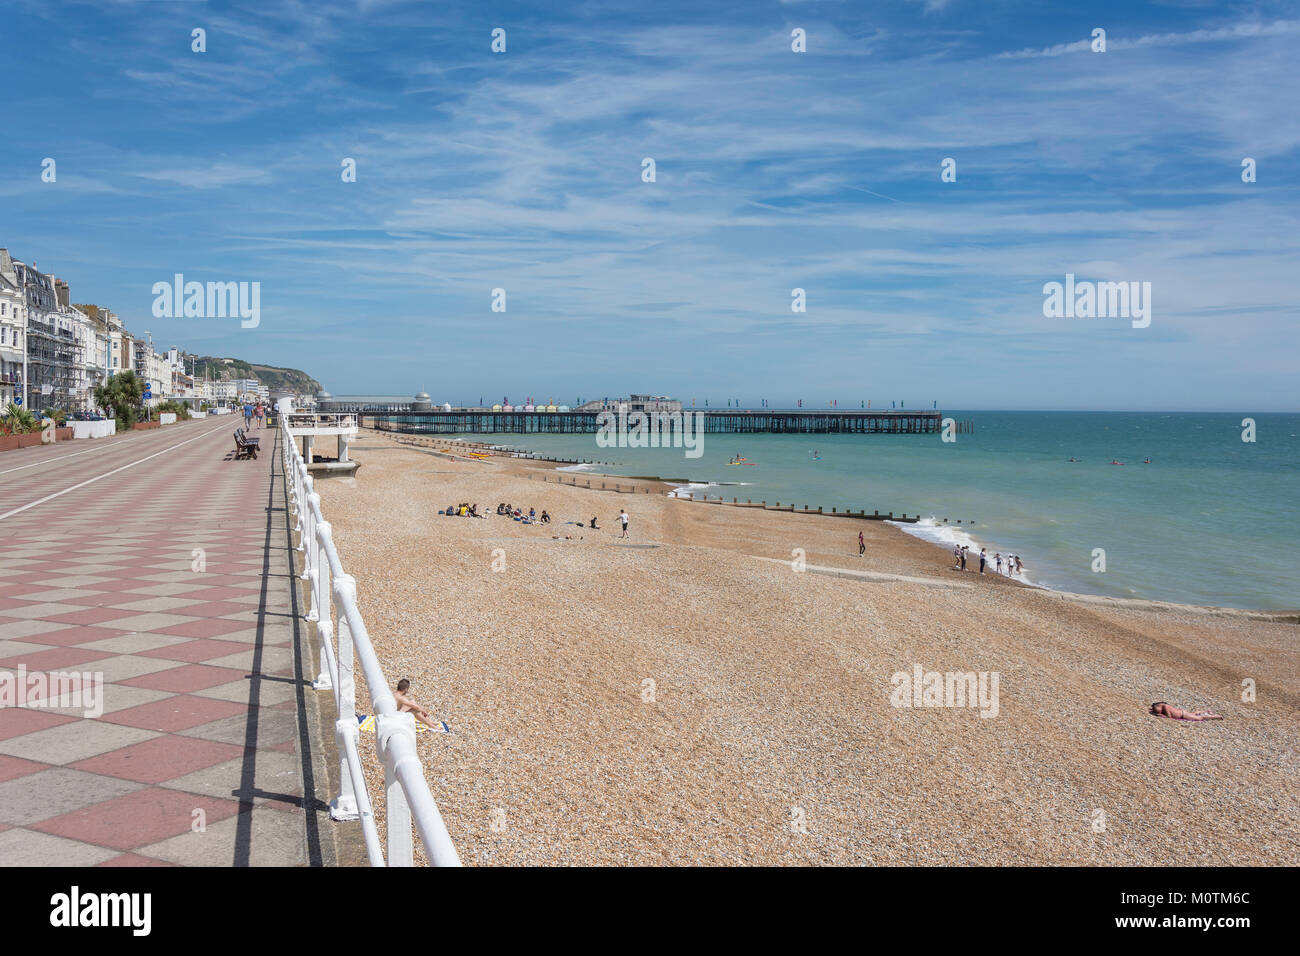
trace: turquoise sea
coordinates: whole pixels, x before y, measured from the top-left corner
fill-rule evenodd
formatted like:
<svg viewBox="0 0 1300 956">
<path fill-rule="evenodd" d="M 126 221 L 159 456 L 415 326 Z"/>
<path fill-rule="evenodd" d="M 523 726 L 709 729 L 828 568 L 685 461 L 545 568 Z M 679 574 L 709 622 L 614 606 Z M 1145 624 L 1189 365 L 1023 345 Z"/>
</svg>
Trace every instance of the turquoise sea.
<svg viewBox="0 0 1300 956">
<path fill-rule="evenodd" d="M 682 449 L 599 448 L 594 435 L 512 435 L 472 436 L 551 456 L 616 462 L 597 471 L 689 480 L 688 493 L 843 509 L 920 514 L 928 519 L 904 530 L 945 543 L 957 541 L 1021 556 L 1029 582 L 1063 590 L 1188 603 L 1277 610 L 1300 607 L 1300 493 L 1300 414 L 1253 414 L 1256 441 L 1243 442 L 1243 414 L 947 411 L 956 421 L 973 420 L 976 430 L 944 444 L 938 435 L 705 435 L 701 458 L 685 458 Z M 1092 571 L 1096 548 L 1105 549 L 1106 571 Z M 752 468 L 726 465 L 733 454 L 757 463 Z M 845 526 L 846 551 L 854 550 L 856 530 Z"/>
</svg>

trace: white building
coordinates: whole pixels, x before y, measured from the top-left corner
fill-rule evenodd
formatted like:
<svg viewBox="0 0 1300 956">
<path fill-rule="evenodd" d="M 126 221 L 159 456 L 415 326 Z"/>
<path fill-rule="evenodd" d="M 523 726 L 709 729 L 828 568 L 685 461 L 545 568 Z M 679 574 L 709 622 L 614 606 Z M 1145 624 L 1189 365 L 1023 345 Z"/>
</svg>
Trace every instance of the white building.
<svg viewBox="0 0 1300 956">
<path fill-rule="evenodd" d="M 237 396 L 240 401 L 262 402 L 269 403 L 269 387 L 261 383 L 256 379 L 238 379 L 234 382 L 237 392 Z"/>
<path fill-rule="evenodd" d="M 135 344 L 135 357 L 134 368 L 137 378 L 148 385 L 151 397 L 145 404 L 149 406 L 157 405 L 170 393 L 172 385 L 172 373 L 171 366 L 166 357 L 155 352 L 148 341 L 136 339 Z"/>
<path fill-rule="evenodd" d="M 226 405 L 234 403 L 239 395 L 236 383 L 232 381 L 210 381 L 200 380 L 196 383 L 199 399 L 211 405 Z"/>
<path fill-rule="evenodd" d="M 0 411 L 15 400 L 22 373 L 23 345 L 26 317 L 25 296 L 18 284 L 17 276 L 6 249 L 0 249 Z"/>
</svg>

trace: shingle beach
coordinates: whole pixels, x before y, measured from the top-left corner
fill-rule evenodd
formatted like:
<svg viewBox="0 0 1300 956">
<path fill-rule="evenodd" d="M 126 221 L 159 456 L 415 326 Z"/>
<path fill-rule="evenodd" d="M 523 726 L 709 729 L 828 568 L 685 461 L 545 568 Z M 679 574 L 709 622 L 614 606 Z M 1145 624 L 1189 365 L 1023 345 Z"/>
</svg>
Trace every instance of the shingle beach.
<svg viewBox="0 0 1300 956">
<path fill-rule="evenodd" d="M 950 554 L 880 522 L 727 507 L 668 498 L 654 483 L 611 478 L 636 495 L 557 484 L 554 465 L 516 460 L 460 461 L 365 430 L 352 449 L 362 466 L 354 479 L 322 479 L 316 486 L 386 676 L 412 680 L 411 694 L 453 732 L 417 735 L 429 783 L 465 864 L 524 864 L 1295 864 L 1300 861 L 1296 744 L 1300 713 L 1300 631 L 1295 616 L 1080 598 L 1028 587 L 997 576 L 952 571 Z M 997 673 L 997 708 L 900 706 L 893 676 L 912 673 L 922 671 Z M 1152 700 L 1218 712 L 1223 721 L 1187 724 L 1146 714 Z M 551 513 L 551 525 L 526 525 L 494 514 L 498 501 Z M 440 507 L 475 501 L 486 520 L 439 516 Z M 372 794 L 383 786 L 372 739 L 362 736 Z M 617 538 L 620 507 L 631 515 L 629 541 Z M 1242 700 L 1246 680 L 1254 681 L 1255 701 Z M 357 709 L 370 709 L 363 683 Z"/>
</svg>

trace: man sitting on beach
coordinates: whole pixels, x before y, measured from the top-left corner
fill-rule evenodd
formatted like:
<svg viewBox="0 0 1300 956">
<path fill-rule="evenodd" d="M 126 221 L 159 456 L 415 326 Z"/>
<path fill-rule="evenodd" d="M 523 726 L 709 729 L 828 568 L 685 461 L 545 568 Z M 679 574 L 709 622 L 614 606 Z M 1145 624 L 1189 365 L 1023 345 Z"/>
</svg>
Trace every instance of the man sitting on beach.
<svg viewBox="0 0 1300 956">
<path fill-rule="evenodd" d="M 1160 701 L 1151 704 L 1149 713 L 1155 716 L 1188 721 L 1223 720 L 1222 716 L 1205 711 L 1187 711 Z"/>
<path fill-rule="evenodd" d="M 410 680 L 403 678 L 398 682 L 394 695 L 400 713 L 408 712 L 413 714 L 415 719 L 431 728 L 446 733 L 446 724 L 434 723 L 427 711 L 406 693 L 410 686 Z"/>
</svg>

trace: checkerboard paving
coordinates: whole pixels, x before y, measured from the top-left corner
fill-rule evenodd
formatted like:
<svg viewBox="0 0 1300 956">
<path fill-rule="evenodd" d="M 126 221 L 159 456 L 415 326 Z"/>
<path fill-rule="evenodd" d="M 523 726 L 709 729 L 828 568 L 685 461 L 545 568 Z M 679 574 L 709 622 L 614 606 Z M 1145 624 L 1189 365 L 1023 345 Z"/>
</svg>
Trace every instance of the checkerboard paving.
<svg viewBox="0 0 1300 956">
<path fill-rule="evenodd" d="M 115 441 L 104 453 L 69 456 L 42 448 L 29 469 L 15 451 L 0 458 L 0 514 L 68 488 L 72 490 L 0 520 L 0 671 L 63 672 L 102 675 L 102 715 L 87 717 L 83 698 L 43 702 L 53 706 L 0 707 L 0 865 L 298 865 L 311 863 L 306 818 L 320 809 L 314 795 L 304 795 L 295 667 L 295 636 L 279 457 L 269 446 L 257 461 L 230 461 L 226 424 L 196 423 Z M 113 469 L 171 446 L 166 453 L 112 474 Z M 262 444 L 276 444 L 268 430 Z"/>
</svg>

